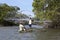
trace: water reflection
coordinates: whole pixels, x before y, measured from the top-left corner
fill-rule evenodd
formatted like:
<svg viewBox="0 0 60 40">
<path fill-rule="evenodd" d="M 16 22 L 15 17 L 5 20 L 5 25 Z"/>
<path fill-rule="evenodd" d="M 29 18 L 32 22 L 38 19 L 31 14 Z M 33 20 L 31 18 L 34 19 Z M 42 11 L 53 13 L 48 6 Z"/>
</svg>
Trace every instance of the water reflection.
<svg viewBox="0 0 60 40">
<path fill-rule="evenodd" d="M 36 39 L 39 40 L 60 40 L 60 29 L 48 29 L 44 30 L 38 31 L 38 34 L 36 31 Z"/>
<path fill-rule="evenodd" d="M 60 40 L 60 29 L 34 29 L 33 32 L 21 33 L 18 32 L 18 27 L 0 27 L 0 40 Z"/>
</svg>

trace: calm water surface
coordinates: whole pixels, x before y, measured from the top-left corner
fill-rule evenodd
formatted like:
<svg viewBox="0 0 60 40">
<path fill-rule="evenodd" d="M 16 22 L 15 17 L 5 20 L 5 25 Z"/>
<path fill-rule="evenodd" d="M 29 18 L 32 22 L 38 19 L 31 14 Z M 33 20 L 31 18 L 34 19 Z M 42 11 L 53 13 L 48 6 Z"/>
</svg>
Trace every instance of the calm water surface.
<svg viewBox="0 0 60 40">
<path fill-rule="evenodd" d="M 20 33 L 18 31 L 18 26 L 10 27 L 0 27 L 0 40 L 60 40 L 60 29 L 42 29 L 42 26 L 34 25 L 33 26 L 34 29 L 33 32 Z M 25 27 L 30 28 L 28 26 Z"/>
</svg>

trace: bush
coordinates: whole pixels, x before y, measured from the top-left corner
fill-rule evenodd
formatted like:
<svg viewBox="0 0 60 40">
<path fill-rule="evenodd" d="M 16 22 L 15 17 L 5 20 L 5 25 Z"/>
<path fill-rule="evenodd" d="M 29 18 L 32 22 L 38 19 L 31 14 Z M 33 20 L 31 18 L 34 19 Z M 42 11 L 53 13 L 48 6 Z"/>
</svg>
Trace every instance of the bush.
<svg viewBox="0 0 60 40">
<path fill-rule="evenodd" d="M 51 26 L 52 24 L 51 28 L 60 28 L 60 14 L 55 14 L 52 20 L 52 23 Z"/>
<path fill-rule="evenodd" d="M 0 23 L 0 24 L 4 26 L 10 26 L 19 25 L 14 23 L 15 22 L 11 22 L 4 20 Z"/>
</svg>

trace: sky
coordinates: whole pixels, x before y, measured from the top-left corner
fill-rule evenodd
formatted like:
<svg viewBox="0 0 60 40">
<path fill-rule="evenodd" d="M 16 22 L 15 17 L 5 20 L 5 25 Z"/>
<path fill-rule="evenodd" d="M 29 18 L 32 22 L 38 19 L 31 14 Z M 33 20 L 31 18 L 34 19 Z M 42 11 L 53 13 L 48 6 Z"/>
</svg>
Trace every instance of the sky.
<svg viewBox="0 0 60 40">
<path fill-rule="evenodd" d="M 0 0 L 0 3 L 5 3 L 11 6 L 15 6 L 19 7 L 21 12 L 29 16 L 32 16 L 33 18 L 34 14 L 32 11 L 32 7 L 33 9 L 32 4 L 33 0 Z"/>
</svg>

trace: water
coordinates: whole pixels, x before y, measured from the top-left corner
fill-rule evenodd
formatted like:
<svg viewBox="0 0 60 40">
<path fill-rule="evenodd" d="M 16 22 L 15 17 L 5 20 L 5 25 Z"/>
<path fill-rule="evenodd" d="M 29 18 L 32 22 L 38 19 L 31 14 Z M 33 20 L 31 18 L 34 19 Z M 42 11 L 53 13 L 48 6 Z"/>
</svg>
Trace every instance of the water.
<svg viewBox="0 0 60 40">
<path fill-rule="evenodd" d="M 33 32 L 20 33 L 18 31 L 18 26 L 10 27 L 0 27 L 0 40 L 60 40 L 60 29 L 42 29 L 42 26 L 34 25 L 33 26 L 34 29 Z M 27 24 L 26 27 L 28 27 Z"/>
</svg>

